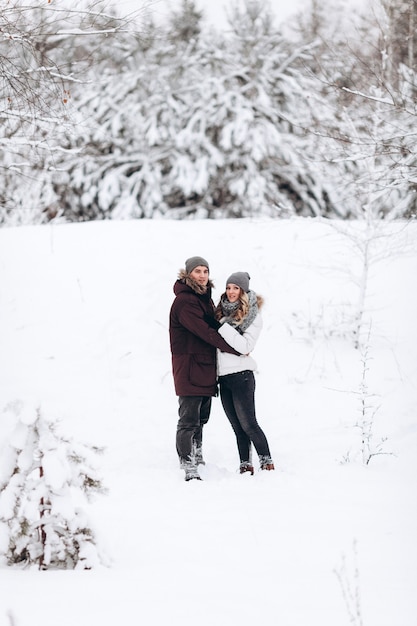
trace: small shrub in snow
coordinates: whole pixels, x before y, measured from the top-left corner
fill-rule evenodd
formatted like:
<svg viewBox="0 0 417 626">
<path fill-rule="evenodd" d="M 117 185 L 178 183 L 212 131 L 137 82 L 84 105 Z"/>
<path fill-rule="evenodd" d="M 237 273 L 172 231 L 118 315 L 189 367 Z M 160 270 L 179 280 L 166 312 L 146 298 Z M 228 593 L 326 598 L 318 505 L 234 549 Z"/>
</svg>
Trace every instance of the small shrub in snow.
<svg viewBox="0 0 417 626">
<path fill-rule="evenodd" d="M 311 342 L 317 339 L 329 340 L 334 338 L 351 340 L 354 334 L 354 326 L 355 318 L 350 309 L 350 305 L 345 303 L 336 304 L 332 302 L 320 302 L 315 310 L 308 304 L 304 310 L 299 310 L 291 312 L 291 323 L 287 323 L 287 329 L 289 334 L 296 339 L 307 342 Z"/>
<path fill-rule="evenodd" d="M 89 569 L 100 563 L 95 535 L 81 505 L 83 500 L 90 501 L 96 494 L 105 492 L 96 465 L 96 457 L 101 450 L 66 438 L 59 434 L 56 422 L 45 419 L 39 408 L 26 413 L 20 402 L 7 406 L 6 413 L 14 413 L 16 422 L 15 428 L 3 444 L 0 456 L 0 554 L 7 564 L 38 565 L 40 569 L 57 568 L 68 568 Z"/>
<path fill-rule="evenodd" d="M 360 431 L 362 464 L 368 465 L 372 457 L 383 454 L 389 454 L 382 449 L 386 439 L 385 437 L 377 442 L 374 441 L 373 429 L 375 416 L 380 406 L 375 404 L 375 395 L 370 392 L 367 379 L 367 374 L 369 370 L 370 352 L 369 341 L 361 350 L 362 375 L 360 383 L 358 394 L 360 405 L 359 411 L 360 417 L 356 425 Z"/>
<path fill-rule="evenodd" d="M 346 559 L 343 555 L 342 564 L 339 568 L 334 570 L 334 572 L 338 580 L 342 593 L 344 601 L 349 617 L 350 623 L 355 626 L 363 626 L 364 622 L 363 622 L 361 602 L 360 589 L 359 570 L 357 562 L 357 546 L 355 541 L 353 545 L 353 572 L 349 572 L 346 563 Z"/>
<path fill-rule="evenodd" d="M 374 423 L 376 414 L 380 407 L 377 403 L 377 395 L 370 391 L 368 381 L 368 374 L 370 367 L 370 333 L 369 331 L 367 343 L 361 347 L 361 378 L 358 391 L 352 392 L 357 395 L 359 402 L 359 417 L 354 426 L 359 430 L 360 436 L 360 454 L 363 465 L 368 465 L 373 457 L 380 455 L 393 453 L 384 450 L 384 446 L 388 438 L 382 438 L 375 442 L 374 433 Z M 349 450 L 344 457 L 342 462 L 347 463 L 351 461 L 351 454 Z"/>
</svg>

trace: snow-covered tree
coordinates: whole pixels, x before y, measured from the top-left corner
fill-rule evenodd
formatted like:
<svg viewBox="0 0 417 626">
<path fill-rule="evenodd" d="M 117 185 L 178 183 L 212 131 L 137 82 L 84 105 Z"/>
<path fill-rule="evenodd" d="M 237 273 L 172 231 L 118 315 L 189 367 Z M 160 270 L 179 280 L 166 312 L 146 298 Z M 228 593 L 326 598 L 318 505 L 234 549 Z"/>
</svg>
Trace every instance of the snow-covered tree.
<svg viewBox="0 0 417 626">
<path fill-rule="evenodd" d="M 381 31 L 382 36 L 381 47 L 386 51 L 385 60 L 388 79 L 391 84 L 397 85 L 398 75 L 398 68 L 403 65 L 415 70 L 417 67 L 417 0 L 381 0 L 381 5 L 385 14 L 381 20 L 383 24 Z M 414 83 L 414 88 L 417 89 L 417 83 Z"/>
<path fill-rule="evenodd" d="M 9 564 L 37 565 L 40 569 L 57 568 L 72 569 L 89 569 L 99 564 L 100 558 L 96 535 L 88 519 L 83 506 L 96 495 L 105 492 L 97 464 L 97 454 L 101 452 L 99 448 L 76 442 L 59 433 L 57 423 L 44 417 L 40 409 L 35 410 L 17 401 L 7 406 L 1 419 L 16 422 L 5 441 L 1 442 L 0 467 L 0 556 Z"/>
<path fill-rule="evenodd" d="M 320 176 L 313 162 L 305 157 L 305 134 L 302 128 L 309 106 L 306 95 L 311 87 L 309 79 L 301 69 L 312 57 L 316 42 L 296 43 L 289 41 L 274 26 L 272 13 L 267 3 L 256 0 L 245 0 L 242 4 L 234 3 L 229 12 L 230 36 L 225 56 L 221 97 L 214 100 L 218 102 L 217 118 L 221 123 L 218 129 L 219 145 L 225 161 L 219 179 L 212 181 L 216 184 L 211 196 L 229 200 L 224 210 L 227 216 L 244 216 L 262 214 L 277 216 L 326 214 L 327 195 L 325 178 Z"/>
<path fill-rule="evenodd" d="M 137 48 L 125 64 L 122 76 L 109 74 L 103 78 L 101 92 L 79 94 L 78 103 L 82 118 L 90 120 L 89 126 L 83 125 L 75 144 L 83 147 L 83 154 L 68 165 L 66 178 L 54 189 L 64 198 L 66 215 L 71 219 L 91 219 L 95 217 L 226 217 L 262 214 L 273 215 L 305 214 L 314 215 L 326 213 L 325 179 L 317 177 L 315 163 L 304 158 L 304 130 L 297 134 L 296 125 L 304 116 L 295 95 L 302 96 L 307 87 L 300 68 L 310 53 L 311 44 L 292 46 L 271 25 L 270 15 L 261 3 L 249 3 L 233 15 L 233 36 L 196 33 L 196 37 L 185 41 L 173 35 L 155 39 L 156 44 L 150 48 Z M 68 145 L 74 145 L 74 137 L 68 137 Z"/>
<path fill-rule="evenodd" d="M 313 63 L 308 67 L 318 82 L 311 92 L 314 111 L 309 124 L 309 132 L 316 135 L 316 162 L 331 180 L 331 204 L 340 216 L 368 219 L 371 214 L 375 219 L 413 216 L 416 209 L 416 128 L 417 112 L 415 96 L 415 69 L 401 64 L 396 67 L 395 82 L 390 82 L 393 59 L 390 55 L 389 37 L 383 30 L 384 21 L 383 17 L 366 16 L 351 29 L 330 38 L 323 13 L 319 31 L 321 42 Z M 314 34 L 317 34 L 317 19 L 313 19 Z M 304 41 L 307 32 L 305 26 L 301 32 Z"/>
<path fill-rule="evenodd" d="M 415 143 L 416 136 L 415 69 L 403 62 L 413 56 L 402 54 L 395 84 L 389 81 L 393 60 L 380 30 L 389 19 L 371 20 L 346 10 L 340 12 L 340 2 L 311 0 L 311 12 L 305 11 L 295 24 L 299 28 L 288 36 L 274 26 L 268 3 L 257 0 L 244 0 L 229 5 L 230 28 L 226 34 L 203 28 L 202 15 L 192 0 L 184 0 L 161 28 L 143 21 L 143 35 L 123 30 L 126 23 L 100 8 L 68 12 L 27 9 L 13 31 L 14 59 L 17 75 L 32 80 L 33 115 L 7 115 L 2 142 L 7 148 L 0 164 L 6 172 L 0 183 L 0 223 L 42 222 L 51 219 L 76 220 L 166 217 L 173 218 L 303 215 L 348 218 L 413 216 L 416 210 Z M 7 41 L 0 38 L 0 63 L 6 59 Z M 12 71 L 5 84 L 14 103 Z M 100 46 L 103 35 L 111 39 L 112 46 Z M 48 93 L 47 108 L 42 108 L 42 93 Z"/>
<path fill-rule="evenodd" d="M 182 0 L 179 11 L 172 7 L 169 16 L 169 23 L 171 27 L 170 34 L 171 41 L 175 42 L 189 42 L 187 41 L 198 39 L 201 32 L 201 24 L 203 16 L 203 13 L 197 9 L 194 0 Z"/>
<path fill-rule="evenodd" d="M 0 224 L 40 223 L 59 215 L 59 198 L 54 191 L 50 181 L 65 150 L 65 134 L 71 131 L 75 122 L 71 96 L 74 86 L 91 81 L 91 68 L 97 66 L 104 58 L 109 66 L 117 64 L 124 53 L 117 44 L 128 27 L 128 22 L 105 10 L 106 6 L 102 1 L 80 2 L 41 3 L 31 0 L 23 4 L 16 1 L 6 2 L 0 9 L 0 147 Z"/>
</svg>

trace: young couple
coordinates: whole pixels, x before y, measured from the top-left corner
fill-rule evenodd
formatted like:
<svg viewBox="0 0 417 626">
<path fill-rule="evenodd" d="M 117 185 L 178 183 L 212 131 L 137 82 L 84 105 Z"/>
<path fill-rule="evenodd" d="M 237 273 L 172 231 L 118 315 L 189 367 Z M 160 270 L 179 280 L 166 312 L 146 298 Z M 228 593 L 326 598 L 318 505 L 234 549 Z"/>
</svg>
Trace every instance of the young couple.
<svg viewBox="0 0 417 626">
<path fill-rule="evenodd" d="M 197 466 L 204 463 L 202 452 L 202 440 L 203 428 L 209 419 L 212 397 L 217 394 L 217 382 L 219 386 L 222 405 L 236 436 L 240 462 L 240 473 L 254 472 L 251 456 L 252 442 L 259 457 L 260 469 L 273 471 L 274 467 L 267 439 L 256 419 L 254 399 L 255 386 L 254 371 L 257 365 L 250 354 L 254 348 L 262 328 L 261 308 L 264 300 L 249 288 L 250 275 L 245 272 L 235 272 L 226 280 L 226 288 L 216 309 L 211 296 L 213 285 L 209 277 L 209 265 L 204 258 L 196 256 L 186 260 L 185 266 L 174 285 L 175 298 L 170 311 L 170 339 L 174 384 L 179 403 L 176 445 L 181 467 L 185 472 L 185 480 L 200 479 Z"/>
</svg>

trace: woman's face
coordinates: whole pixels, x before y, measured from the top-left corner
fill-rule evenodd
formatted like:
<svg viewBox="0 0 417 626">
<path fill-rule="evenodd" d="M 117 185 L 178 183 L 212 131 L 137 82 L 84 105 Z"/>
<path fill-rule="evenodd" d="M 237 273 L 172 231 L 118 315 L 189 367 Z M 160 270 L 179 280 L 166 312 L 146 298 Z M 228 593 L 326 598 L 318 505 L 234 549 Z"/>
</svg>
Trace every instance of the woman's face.
<svg viewBox="0 0 417 626">
<path fill-rule="evenodd" d="M 240 287 L 234 284 L 230 283 L 226 285 L 226 294 L 228 301 L 232 303 L 236 302 L 239 298 L 241 291 Z"/>
</svg>

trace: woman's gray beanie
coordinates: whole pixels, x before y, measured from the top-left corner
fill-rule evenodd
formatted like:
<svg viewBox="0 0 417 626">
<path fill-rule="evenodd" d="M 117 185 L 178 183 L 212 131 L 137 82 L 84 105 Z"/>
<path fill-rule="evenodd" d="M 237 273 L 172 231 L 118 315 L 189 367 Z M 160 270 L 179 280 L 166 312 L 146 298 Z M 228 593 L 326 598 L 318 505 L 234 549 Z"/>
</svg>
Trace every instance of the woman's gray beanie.
<svg viewBox="0 0 417 626">
<path fill-rule="evenodd" d="M 246 272 L 236 272 L 231 274 L 227 280 L 225 284 L 234 284 L 240 287 L 243 291 L 248 292 L 249 290 L 249 285 L 250 275 Z"/>
<path fill-rule="evenodd" d="M 207 261 L 202 257 L 198 256 L 188 258 L 185 263 L 185 267 L 187 274 L 189 274 L 198 266 L 204 266 L 208 268 L 209 270 L 209 265 Z"/>
</svg>

